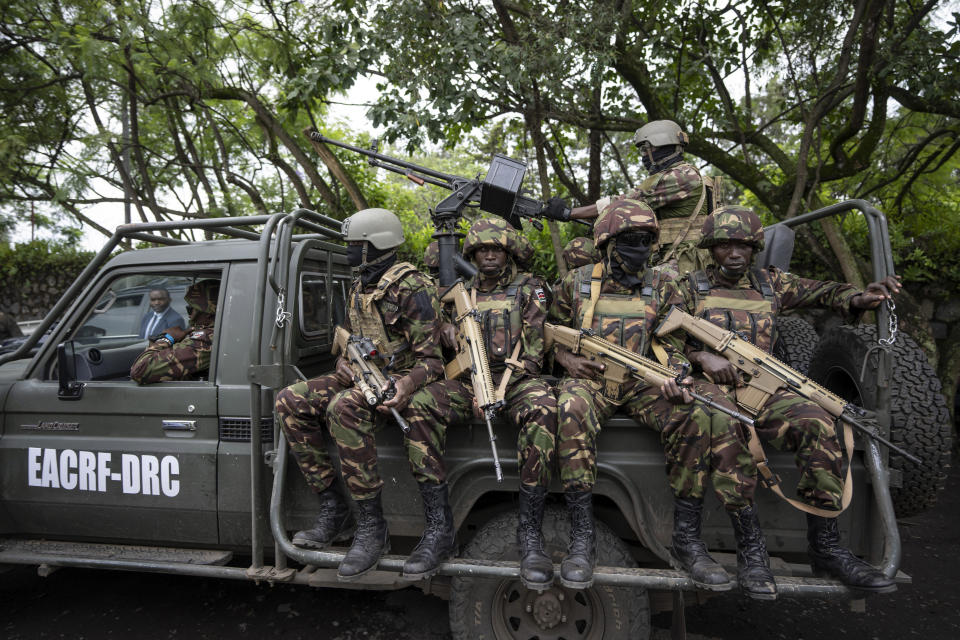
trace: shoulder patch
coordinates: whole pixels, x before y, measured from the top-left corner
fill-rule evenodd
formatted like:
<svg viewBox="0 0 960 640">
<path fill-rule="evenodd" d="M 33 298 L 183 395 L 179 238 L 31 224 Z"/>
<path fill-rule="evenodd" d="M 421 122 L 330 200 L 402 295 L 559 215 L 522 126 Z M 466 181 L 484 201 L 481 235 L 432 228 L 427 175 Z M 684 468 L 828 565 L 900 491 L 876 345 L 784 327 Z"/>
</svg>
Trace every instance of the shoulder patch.
<svg viewBox="0 0 960 640">
<path fill-rule="evenodd" d="M 540 302 L 547 302 L 547 297 L 545 293 L 543 288 L 539 287 L 534 288 L 534 293 Z"/>
<path fill-rule="evenodd" d="M 193 332 L 189 335 L 190 340 L 191 339 L 200 339 L 205 337 L 206 335 L 206 331 L 202 330 L 197 330 Z"/>
</svg>

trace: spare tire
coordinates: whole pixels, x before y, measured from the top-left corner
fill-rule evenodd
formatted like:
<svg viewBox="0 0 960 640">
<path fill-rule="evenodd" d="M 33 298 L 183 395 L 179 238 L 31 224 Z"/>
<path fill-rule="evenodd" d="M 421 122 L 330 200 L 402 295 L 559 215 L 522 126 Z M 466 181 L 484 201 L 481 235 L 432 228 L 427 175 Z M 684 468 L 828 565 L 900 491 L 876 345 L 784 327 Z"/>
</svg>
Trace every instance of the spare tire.
<svg viewBox="0 0 960 640">
<path fill-rule="evenodd" d="M 950 461 L 952 433 L 948 410 L 935 371 L 918 345 L 907 335 L 900 333 L 890 347 L 892 367 L 890 386 L 890 440 L 921 459 L 920 467 L 895 454 L 890 456 L 890 467 L 902 473 L 902 487 L 891 487 L 891 496 L 897 517 L 908 517 L 922 512 L 935 505 L 939 491 L 944 488 Z M 870 350 L 877 347 L 877 328 L 872 325 L 841 325 L 831 330 L 823 337 L 810 365 L 809 376 L 843 398 L 867 409 L 876 409 L 876 368 L 874 355 L 864 370 L 864 359 Z M 865 380 L 859 380 L 863 368 Z"/>
<path fill-rule="evenodd" d="M 777 340 L 773 349 L 773 355 L 799 372 L 806 374 L 815 351 L 819 343 L 819 336 L 813 326 L 803 318 L 791 316 L 778 316 L 777 321 Z"/>
<path fill-rule="evenodd" d="M 452 580 L 449 613 L 451 630 L 454 640 L 481 638 L 501 640 L 559 639 L 572 640 L 647 640 L 651 632 L 648 594 L 644 588 L 596 586 L 583 590 L 574 590 L 561 586 L 558 576 L 551 588 L 541 593 L 527 589 L 518 578 L 501 580 L 458 576 Z M 516 540 L 517 512 L 513 511 L 500 514 L 484 524 L 464 550 L 463 557 L 488 560 L 519 560 Z M 568 516 L 564 509 L 552 505 L 545 510 L 542 528 L 545 552 L 556 562 L 564 556 L 569 536 Z M 598 566 L 637 566 L 624 542 L 599 520 L 596 524 Z"/>
</svg>

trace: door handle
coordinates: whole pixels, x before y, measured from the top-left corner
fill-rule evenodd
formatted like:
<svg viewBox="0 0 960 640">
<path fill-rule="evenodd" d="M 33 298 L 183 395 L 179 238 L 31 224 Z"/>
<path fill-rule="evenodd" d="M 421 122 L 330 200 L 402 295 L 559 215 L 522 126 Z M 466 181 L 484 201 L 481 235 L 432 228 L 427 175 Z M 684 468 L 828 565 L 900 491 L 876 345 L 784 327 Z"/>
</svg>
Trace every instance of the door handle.
<svg viewBox="0 0 960 640">
<path fill-rule="evenodd" d="M 162 424 L 164 431 L 196 431 L 196 420 L 163 420 Z"/>
</svg>

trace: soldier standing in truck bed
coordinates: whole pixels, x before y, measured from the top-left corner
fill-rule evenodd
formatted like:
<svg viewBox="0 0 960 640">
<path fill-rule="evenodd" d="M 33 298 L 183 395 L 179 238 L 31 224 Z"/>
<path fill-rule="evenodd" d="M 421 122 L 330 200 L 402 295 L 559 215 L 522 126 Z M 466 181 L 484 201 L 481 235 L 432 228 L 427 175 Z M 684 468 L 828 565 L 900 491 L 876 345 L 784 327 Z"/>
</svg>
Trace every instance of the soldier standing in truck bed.
<svg viewBox="0 0 960 640">
<path fill-rule="evenodd" d="M 405 241 L 400 221 L 393 213 L 384 209 L 366 209 L 351 216 L 343 223 L 349 265 L 360 269 L 348 295 L 348 328 L 351 333 L 370 338 L 378 349 L 377 367 L 392 363 L 389 373 L 396 378 L 396 395 L 373 410 L 353 383 L 353 373 L 344 358 L 338 359 L 336 372 L 289 386 L 277 394 L 276 412 L 308 485 L 320 496 L 319 514 L 312 528 L 293 535 L 294 545 L 319 550 L 351 534 L 350 510 L 342 498 L 335 471 L 323 442 L 327 427 L 337 443 L 344 483 L 356 507 L 357 519 L 353 543 L 338 568 L 339 580 L 353 581 L 376 567 L 380 557 L 389 551 L 389 534 L 380 499 L 383 482 L 378 472 L 374 431 L 392 406 L 412 425 L 404 440 L 412 472 L 422 493 L 429 523 L 438 519 L 432 516 L 447 505 L 441 436 L 429 422 L 417 418 L 408 405 L 418 391 L 441 376 L 443 371 L 438 342 L 438 308 L 430 279 L 408 263 L 397 263 L 397 247 Z"/>
<path fill-rule="evenodd" d="M 669 120 L 656 120 L 645 124 L 636 131 L 633 141 L 640 151 L 642 163 L 649 174 L 637 187 L 624 194 L 603 197 L 595 203 L 571 209 L 571 219 L 594 219 L 609 203 L 626 198 L 644 201 L 655 212 L 660 228 L 658 244 L 650 258 L 650 264 L 654 266 L 667 263 L 681 274 L 704 267 L 708 258 L 707 252 L 698 249 L 699 232 L 703 219 L 714 207 L 719 197 L 719 179 L 701 175 L 696 166 L 684 160 L 684 149 L 690 139 L 677 123 Z M 559 214 L 568 207 L 560 198 L 551 198 L 548 202 L 547 218 L 562 219 Z"/>
<path fill-rule="evenodd" d="M 700 246 L 711 251 L 712 260 L 705 270 L 693 271 L 678 284 L 686 305 L 695 314 L 739 335 L 769 353 L 776 338 L 776 315 L 785 310 L 814 307 L 830 307 L 851 319 L 865 309 L 872 309 L 901 289 L 895 276 L 869 284 L 864 292 L 849 284 L 805 279 L 772 267 L 762 269 L 753 266 L 755 254 L 764 248 L 764 235 L 761 220 L 751 209 L 727 205 L 716 210 L 703 224 Z M 851 487 L 842 478 L 842 453 L 832 417 L 825 409 L 789 390 L 781 389 L 769 398 L 756 418 L 756 430 L 760 440 L 780 449 L 794 451 L 801 478 L 796 491 L 800 501 L 794 505 L 807 513 L 810 563 L 816 574 L 833 576 L 852 588 L 873 592 L 895 591 L 894 582 L 841 546 L 836 518 L 849 503 Z M 690 351 L 688 359 L 718 385 L 735 385 L 738 381 L 737 371 L 726 358 L 701 348 Z M 736 529 L 745 531 L 744 537 L 760 536 L 755 504 L 731 515 Z M 756 465 L 751 465 L 752 484 L 756 485 Z M 738 535 L 738 556 L 744 551 Z M 768 564 L 764 547 L 761 560 Z"/>
<path fill-rule="evenodd" d="M 504 415 L 518 430 L 518 466 L 520 471 L 518 541 L 521 559 L 521 580 L 528 588 L 542 590 L 553 583 L 553 564 L 544 552 L 541 530 L 545 501 L 555 454 L 556 399 L 548 383 L 540 377 L 544 354 L 543 325 L 548 309 L 546 287 L 541 278 L 521 271 L 534 252 L 530 243 L 501 218 L 488 218 L 477 221 L 466 234 L 463 253 L 478 269 L 477 275 L 466 285 L 480 312 L 486 350 L 498 397 L 505 401 Z M 428 389 L 435 399 L 424 406 L 430 420 L 446 424 L 467 423 L 474 417 L 474 393 L 469 381 L 457 379 L 437 382 Z M 453 325 L 446 324 L 447 341 L 455 341 Z"/>
</svg>

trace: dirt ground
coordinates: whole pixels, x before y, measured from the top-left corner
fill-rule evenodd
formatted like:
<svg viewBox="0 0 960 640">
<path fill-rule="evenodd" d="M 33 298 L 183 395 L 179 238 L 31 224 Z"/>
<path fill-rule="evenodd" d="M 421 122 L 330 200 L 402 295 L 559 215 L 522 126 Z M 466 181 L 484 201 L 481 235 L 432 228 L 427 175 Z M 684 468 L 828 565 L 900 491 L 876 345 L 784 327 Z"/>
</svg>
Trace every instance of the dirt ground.
<svg viewBox="0 0 960 640">
<path fill-rule="evenodd" d="M 0 636 L 9 640 L 58 638 L 101 639 L 137 637 L 144 640 L 282 637 L 286 640 L 448 640 L 446 602 L 412 588 L 389 593 L 258 585 L 198 578 L 64 569 L 42 579 L 30 568 L 17 568 L 0 576 Z M 917 638 L 928 640 L 955 640 L 960 634 L 960 470 L 954 469 L 936 509 L 900 523 L 904 546 L 903 570 L 914 577 L 914 584 L 902 586 L 894 595 L 867 598 L 864 612 L 852 612 L 848 602 L 782 599 L 775 605 L 755 602 L 732 593 L 686 609 L 689 640 L 852 638 L 858 640 Z M 669 639 L 670 613 L 654 616 L 654 640 Z"/>
</svg>

